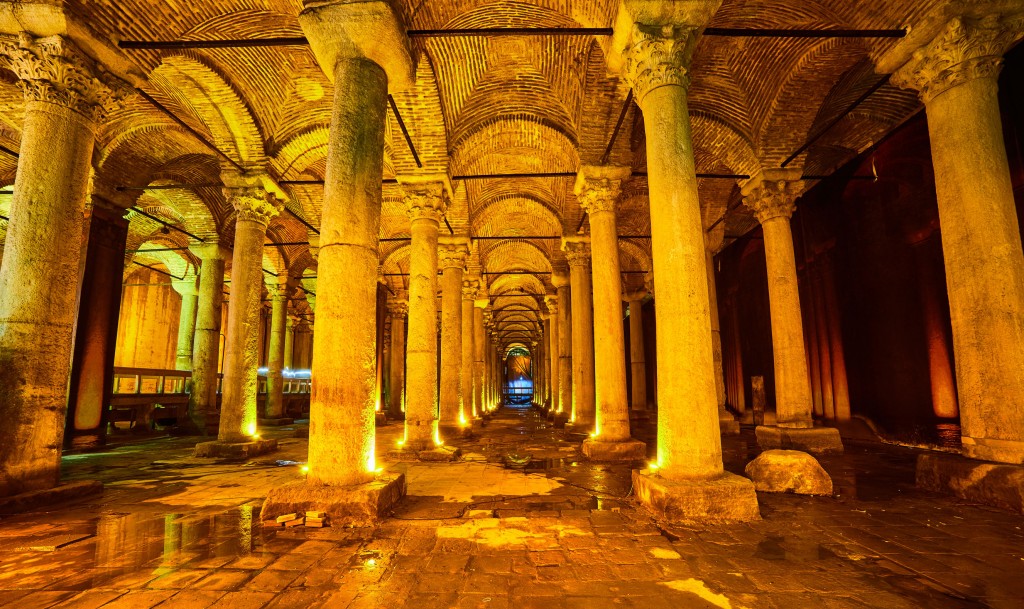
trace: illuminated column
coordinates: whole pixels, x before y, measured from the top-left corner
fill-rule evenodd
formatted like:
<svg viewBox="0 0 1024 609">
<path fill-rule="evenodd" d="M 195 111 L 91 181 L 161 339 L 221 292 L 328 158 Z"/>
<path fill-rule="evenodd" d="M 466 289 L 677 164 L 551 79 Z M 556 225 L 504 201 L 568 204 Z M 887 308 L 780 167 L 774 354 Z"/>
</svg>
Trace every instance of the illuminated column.
<svg viewBox="0 0 1024 609">
<path fill-rule="evenodd" d="M 959 414 L 952 365 L 947 336 L 939 299 L 944 298 L 942 279 L 934 265 L 930 250 L 934 247 L 941 250 L 935 242 L 933 229 L 930 227 L 913 236 L 910 242 L 913 248 L 921 307 L 928 355 L 930 384 L 933 410 L 936 417 L 947 418 L 956 418 Z"/>
<path fill-rule="evenodd" d="M 657 469 L 633 470 L 634 489 L 640 501 L 674 519 L 731 521 L 758 519 L 756 492 L 750 480 L 724 472 L 717 407 L 703 231 L 686 94 L 689 83 L 688 65 L 699 33 L 721 2 L 717 0 L 667 4 L 664 11 L 654 16 L 625 5 L 617 23 L 628 24 L 629 30 L 618 30 L 616 40 L 624 43 L 624 71 L 643 114 L 646 130 L 654 288 L 657 296 L 658 436 Z"/>
<path fill-rule="evenodd" d="M 183 280 L 175 280 L 171 282 L 172 288 L 182 297 L 179 319 L 175 366 L 175 370 L 192 370 L 193 364 L 194 333 L 196 324 L 198 301 L 198 289 L 195 276 L 187 277 Z"/>
<path fill-rule="evenodd" d="M 501 352 L 499 340 L 495 332 L 491 339 L 492 345 L 491 354 L 491 358 L 492 379 L 491 383 L 492 399 L 492 408 L 496 409 L 501 405 L 502 397 L 502 387 L 505 381 L 503 373 L 504 363 L 504 358 Z"/>
<path fill-rule="evenodd" d="M 616 216 L 617 201 L 623 181 L 631 175 L 630 167 L 583 166 L 578 175 L 574 189 L 581 206 L 588 214 L 591 230 L 590 243 L 596 263 L 592 264 L 593 292 L 593 320 L 591 337 L 594 345 L 594 377 L 595 413 L 593 434 L 582 445 L 582 453 L 589 458 L 599 460 L 640 460 L 646 457 L 646 444 L 630 438 L 629 408 L 626 389 L 625 354 L 621 292 L 622 287 Z"/>
<path fill-rule="evenodd" d="M 628 303 L 630 336 L 630 345 L 631 387 L 631 406 L 632 410 L 639 413 L 647 411 L 647 398 L 645 352 L 643 329 L 643 300 L 647 294 L 643 289 L 639 291 L 625 294 L 623 299 Z"/>
<path fill-rule="evenodd" d="M 108 84 L 117 80 L 98 68 L 68 40 L 59 36 L 35 38 L 26 34 L 0 39 L 0 66 L 14 72 L 25 98 L 20 154 L 0 275 L 0 474 L 0 497 L 53 487 L 59 483 L 61 449 L 64 432 L 78 292 L 84 216 L 96 127 L 104 113 L 99 103 L 113 94 Z"/>
<path fill-rule="evenodd" d="M 923 49 L 896 48 L 891 55 L 901 52 L 893 67 L 902 61 L 908 62 L 892 74 L 892 83 L 919 91 L 926 110 L 932 154 L 951 317 L 964 455 L 972 458 L 1018 464 L 1024 463 L 1024 356 L 1024 259 L 1003 135 L 997 91 L 997 80 L 1004 52 L 1024 33 L 1024 14 L 1008 16 L 989 15 L 981 19 L 953 18 Z M 891 66 L 880 65 L 884 72 Z"/>
<path fill-rule="evenodd" d="M 296 316 L 290 314 L 286 316 L 284 341 L 283 366 L 284 370 L 294 370 L 294 349 Z"/>
<path fill-rule="evenodd" d="M 405 409 L 405 342 L 406 338 L 405 321 L 408 311 L 408 302 L 403 298 L 398 297 L 388 300 L 387 307 L 391 317 L 390 372 L 390 389 L 388 411 L 390 417 L 396 419 L 403 418 Z"/>
<path fill-rule="evenodd" d="M 828 317 L 828 328 L 830 340 L 833 394 L 836 421 L 848 421 L 851 417 L 848 382 L 840 319 L 840 314 L 836 291 L 834 265 L 831 254 L 826 254 L 822 273 L 824 281 L 822 288 L 824 292 L 824 307 Z M 947 367 L 949 366 L 948 353 L 947 354 Z"/>
<path fill-rule="evenodd" d="M 484 320 L 485 309 L 489 304 L 489 300 L 486 296 L 486 290 L 482 287 L 477 290 L 478 299 L 474 302 L 475 307 L 473 317 L 474 329 L 473 333 L 474 339 L 474 381 L 473 385 L 474 397 L 474 402 L 478 407 L 478 412 L 481 416 L 487 412 L 487 405 L 485 401 L 485 364 L 486 332 Z"/>
<path fill-rule="evenodd" d="M 198 299 L 192 362 L 192 391 L 189 398 L 189 414 L 193 425 L 204 435 L 210 432 L 208 418 L 216 417 L 217 403 L 218 371 L 220 355 L 220 339 L 224 286 L 225 260 L 231 255 L 231 251 L 216 242 L 190 245 L 190 251 L 201 260 Z"/>
<path fill-rule="evenodd" d="M 547 368 L 549 379 L 549 401 L 547 405 L 549 414 L 558 411 L 559 397 L 559 335 L 557 295 L 546 295 L 544 299 L 547 310 L 547 316 L 545 323 L 548 361 Z"/>
<path fill-rule="evenodd" d="M 283 371 L 285 367 L 285 355 L 288 297 L 289 290 L 287 285 L 273 285 L 268 287 L 271 300 L 271 325 L 267 366 L 267 393 L 265 407 L 265 416 L 268 423 L 272 423 L 276 420 L 291 422 L 290 418 L 285 420 L 284 403 L 284 380 Z"/>
<path fill-rule="evenodd" d="M 461 359 L 460 368 L 462 391 L 463 411 L 469 421 L 477 419 L 480 413 L 480 406 L 475 398 L 473 373 L 474 363 L 474 303 L 476 299 L 479 282 L 474 279 L 464 279 L 462 283 L 462 289 L 461 346 Z"/>
<path fill-rule="evenodd" d="M 592 433 L 595 419 L 594 356 L 594 336 L 591 275 L 589 265 L 590 260 L 589 237 L 563 237 L 562 244 L 570 270 L 571 297 L 572 365 L 572 410 L 570 420 L 576 430 L 586 433 Z"/>
<path fill-rule="evenodd" d="M 218 442 L 203 443 L 197 446 L 196 456 L 228 456 L 245 450 L 245 457 L 277 447 L 275 441 L 258 441 L 243 449 L 224 448 L 225 444 L 252 444 L 257 430 L 257 404 L 259 345 L 258 329 L 263 287 L 263 246 L 269 221 L 280 213 L 281 205 L 277 197 L 265 190 L 260 177 L 224 173 L 225 196 L 236 212 L 231 281 L 231 295 L 229 300 L 223 369 L 222 394 Z"/>
<path fill-rule="evenodd" d="M 717 298 L 717 289 L 714 268 L 714 257 L 711 249 L 707 249 L 705 253 L 708 282 L 709 308 L 712 336 L 713 360 L 717 401 L 717 407 L 721 433 L 732 434 L 740 433 L 739 422 L 726 410 L 726 396 L 722 350 L 721 330 Z M 717 232 L 717 242 L 721 244 L 724 228 Z"/>
<path fill-rule="evenodd" d="M 763 231 L 768 283 L 774 364 L 777 426 L 759 426 L 756 431 L 761 448 L 789 448 L 817 453 L 842 452 L 842 441 L 836 428 L 813 428 L 811 391 L 794 250 L 790 219 L 796 207 L 795 200 L 802 190 L 801 169 L 767 169 L 747 183 L 742 190 L 745 205 L 754 211 Z"/>
<path fill-rule="evenodd" d="M 552 284 L 556 288 L 557 302 L 557 316 L 556 324 L 558 331 L 558 365 L 557 369 L 558 379 L 557 383 L 559 388 L 556 413 L 556 422 L 560 418 L 563 423 L 568 420 L 572 412 L 573 404 L 572 351 L 573 344 L 570 285 L 568 274 L 562 271 L 557 271 L 552 274 Z"/>
<path fill-rule="evenodd" d="M 444 238 L 438 250 L 439 264 L 442 269 L 442 299 L 441 364 L 439 422 L 442 438 L 461 434 L 468 421 L 464 399 L 465 389 L 463 385 L 463 302 L 462 292 L 466 258 L 469 253 L 468 240 L 464 238 Z"/>
<path fill-rule="evenodd" d="M 451 188 L 445 176 L 404 177 L 399 178 L 405 194 L 405 204 L 411 220 L 411 234 L 409 280 L 409 323 L 406 350 L 407 386 L 404 450 L 415 452 L 431 450 L 437 445 L 436 433 L 438 401 L 437 372 L 437 282 L 438 259 L 437 253 L 439 226 L 451 198 Z"/>
<path fill-rule="evenodd" d="M 493 371 L 492 334 L 491 330 L 493 326 L 492 313 L 490 310 L 484 310 L 484 351 L 483 396 L 484 409 L 489 412 L 493 411 L 494 406 L 493 401 Z"/>
</svg>

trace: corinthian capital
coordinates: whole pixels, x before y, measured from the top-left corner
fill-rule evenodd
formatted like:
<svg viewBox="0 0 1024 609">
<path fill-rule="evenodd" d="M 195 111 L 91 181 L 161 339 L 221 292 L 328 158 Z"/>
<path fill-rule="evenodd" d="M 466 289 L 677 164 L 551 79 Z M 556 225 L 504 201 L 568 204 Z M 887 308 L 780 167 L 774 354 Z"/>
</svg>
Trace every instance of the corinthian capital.
<svg viewBox="0 0 1024 609">
<path fill-rule="evenodd" d="M 463 284 L 463 300 L 474 301 L 477 299 L 480 283 L 478 279 L 469 278 L 471 279 L 464 279 Z"/>
<path fill-rule="evenodd" d="M 440 222 L 447 210 L 451 197 L 452 189 L 447 175 L 432 175 L 430 176 L 399 176 L 398 180 L 404 191 L 404 200 L 409 217 L 414 221 L 420 219 L 428 219 Z"/>
<path fill-rule="evenodd" d="M 566 259 L 570 267 L 577 267 L 584 266 L 589 262 L 590 258 L 589 237 L 562 237 L 562 249 L 565 253 Z"/>
<path fill-rule="evenodd" d="M 394 298 L 387 300 L 386 306 L 391 317 L 396 318 L 404 318 L 408 313 L 408 307 L 409 309 L 408 301 L 402 299 Z"/>
<path fill-rule="evenodd" d="M 893 74 L 892 83 L 902 88 L 917 90 L 923 102 L 927 103 L 942 93 L 956 86 L 975 79 L 997 77 L 1002 65 L 1002 56 L 1024 33 L 1024 12 L 1010 17 L 993 14 L 981 18 L 959 17 L 953 18 L 930 43 L 915 51 L 910 60 Z"/>
<path fill-rule="evenodd" d="M 439 239 L 438 252 L 439 266 L 442 270 L 451 268 L 466 269 L 466 260 L 469 255 L 469 248 L 468 239 L 464 238 L 443 237 Z"/>
<path fill-rule="evenodd" d="M 264 227 L 268 226 L 271 220 L 280 214 L 283 203 L 262 188 L 250 186 L 224 187 L 224 194 L 237 213 L 236 221 L 250 221 L 258 223 Z"/>
<path fill-rule="evenodd" d="M 698 31 L 698 27 L 687 25 L 668 25 L 649 26 L 637 23 L 633 25 L 632 43 L 624 53 L 624 69 L 626 78 L 632 88 L 638 103 L 642 103 L 645 96 L 651 91 L 662 86 L 680 86 L 688 89 L 690 82 L 689 67 Z"/>
<path fill-rule="evenodd" d="M 78 49 L 73 42 L 59 35 L 36 38 L 24 33 L 19 36 L 0 36 L 0 66 L 11 70 L 18 77 L 26 102 L 46 102 L 68 108 L 95 122 L 100 122 L 110 108 L 132 91 L 131 86 L 106 71 Z"/>
<path fill-rule="evenodd" d="M 790 218 L 796 209 L 795 200 L 803 192 L 804 184 L 800 179 L 801 170 L 764 170 L 760 175 L 756 176 L 742 188 L 742 192 L 744 204 L 752 210 L 760 223 L 779 217 Z"/>
<path fill-rule="evenodd" d="M 583 166 L 578 173 L 574 189 L 575 193 L 582 208 L 590 215 L 604 211 L 615 212 L 622 183 L 631 176 L 631 168 L 616 166 Z"/>
</svg>

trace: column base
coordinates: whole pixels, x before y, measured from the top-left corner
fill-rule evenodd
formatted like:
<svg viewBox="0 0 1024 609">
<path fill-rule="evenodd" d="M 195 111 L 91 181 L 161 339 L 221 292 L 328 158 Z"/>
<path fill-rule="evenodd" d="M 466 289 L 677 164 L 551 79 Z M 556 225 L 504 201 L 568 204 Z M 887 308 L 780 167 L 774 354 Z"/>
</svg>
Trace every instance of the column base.
<svg viewBox="0 0 1024 609">
<path fill-rule="evenodd" d="M 372 526 L 381 521 L 406 494 L 406 483 L 404 473 L 382 473 L 374 481 L 359 485 L 342 487 L 302 482 L 292 483 L 270 490 L 262 508 L 260 517 L 264 520 L 271 520 L 279 516 L 291 513 L 301 514 L 307 511 L 325 511 L 333 526 L 348 526 L 359 527 Z"/>
<path fill-rule="evenodd" d="M 833 495 L 833 484 L 831 478 L 814 457 L 805 452 L 789 450 L 768 450 L 763 452 L 746 466 L 744 471 L 754 483 L 756 490 L 766 492 L 792 492 L 797 494 L 820 495 Z"/>
<path fill-rule="evenodd" d="M 720 429 L 720 433 L 724 435 L 736 435 L 740 433 L 740 423 L 732 415 L 723 411 L 719 413 Z"/>
<path fill-rule="evenodd" d="M 553 424 L 554 429 L 566 429 L 570 416 L 566 413 L 554 412 L 552 417 L 549 419 Z"/>
<path fill-rule="evenodd" d="M 452 426 L 439 426 L 439 434 L 442 440 L 461 438 L 464 439 L 474 436 L 471 425 L 467 425 L 463 426 L 462 425 Z"/>
<path fill-rule="evenodd" d="M 761 520 L 754 484 L 748 479 L 727 472 L 716 478 L 688 480 L 668 480 L 649 470 L 632 470 L 633 487 L 637 501 L 670 521 L 685 523 L 728 523 Z"/>
<path fill-rule="evenodd" d="M 781 449 L 803 451 L 814 454 L 843 454 L 843 444 L 838 430 L 830 427 L 802 428 L 791 428 L 772 426 L 757 426 L 754 432 L 761 450 Z"/>
<path fill-rule="evenodd" d="M 574 422 L 566 422 L 564 427 L 567 433 L 583 434 L 589 437 L 594 430 L 594 422 L 585 422 L 578 420 Z"/>
<path fill-rule="evenodd" d="M 961 436 L 963 454 L 967 457 L 978 460 L 1012 464 L 1024 464 L 1024 442 L 989 438 L 980 438 L 968 436 Z"/>
<path fill-rule="evenodd" d="M 581 449 L 584 456 L 595 461 L 638 461 L 645 460 L 647 456 L 646 446 L 644 442 L 631 439 L 622 441 L 605 441 L 589 438 L 582 443 Z"/>
<path fill-rule="evenodd" d="M 32 491 L 6 497 L 0 497 L 0 513 L 11 514 L 30 511 L 42 507 L 50 507 L 77 499 L 103 493 L 103 485 L 100 481 L 86 480 L 62 484 L 52 488 Z"/>
<path fill-rule="evenodd" d="M 254 441 L 234 443 L 214 441 L 200 443 L 195 446 L 194 457 L 208 458 L 246 459 L 276 451 L 278 443 L 276 439 L 259 439 Z"/>
<path fill-rule="evenodd" d="M 629 416 L 630 420 L 635 420 L 645 422 L 652 418 L 653 411 L 646 409 L 641 410 L 637 409 L 629 409 Z"/>
<path fill-rule="evenodd" d="M 379 411 L 375 411 L 375 426 L 386 426 L 388 422 L 388 418 L 385 412 Z"/>
<path fill-rule="evenodd" d="M 291 425 L 294 423 L 294 419 L 282 417 L 280 418 L 274 418 L 258 419 L 258 425 L 261 427 L 275 427 Z"/>
<path fill-rule="evenodd" d="M 1018 465 L 974 460 L 956 455 L 925 453 L 918 456 L 916 468 L 916 483 L 919 488 L 946 494 L 951 494 L 965 500 L 975 502 L 1024 514 L 1024 465 Z"/>
</svg>

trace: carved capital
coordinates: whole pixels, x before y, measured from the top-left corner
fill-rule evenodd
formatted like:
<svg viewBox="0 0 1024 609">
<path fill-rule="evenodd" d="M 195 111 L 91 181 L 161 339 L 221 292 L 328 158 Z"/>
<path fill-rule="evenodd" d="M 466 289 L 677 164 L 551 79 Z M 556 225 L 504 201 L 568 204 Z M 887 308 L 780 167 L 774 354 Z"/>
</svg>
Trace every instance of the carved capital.
<svg viewBox="0 0 1024 609">
<path fill-rule="evenodd" d="M 557 289 L 568 287 L 570 283 L 569 279 L 568 274 L 563 271 L 554 271 L 551 276 L 551 282 L 553 286 Z"/>
<path fill-rule="evenodd" d="M 795 169 L 765 169 L 760 175 L 756 176 L 743 187 L 741 193 L 744 198 L 744 204 L 753 211 L 758 221 L 762 224 L 768 220 L 781 217 L 790 218 L 796 209 L 795 199 L 803 192 L 804 184 L 800 179 L 801 170 Z"/>
<path fill-rule="evenodd" d="M 631 171 L 629 167 L 607 166 L 583 166 L 577 176 L 574 191 L 582 208 L 590 215 L 604 211 L 615 213 L 622 183 L 630 177 Z"/>
<path fill-rule="evenodd" d="M 257 222 L 265 228 L 274 217 L 278 216 L 284 204 L 261 187 L 248 186 L 224 187 L 224 195 L 237 213 L 236 222 L 245 221 Z"/>
<path fill-rule="evenodd" d="M 407 316 L 409 308 L 408 302 L 405 300 L 393 299 L 389 299 L 386 304 L 390 316 L 394 318 L 403 318 Z"/>
<path fill-rule="evenodd" d="M 467 257 L 469 256 L 469 249 L 467 245 L 463 243 L 448 243 L 440 242 L 438 248 L 438 254 L 439 266 L 441 270 L 453 268 L 461 269 L 465 270 Z"/>
<path fill-rule="evenodd" d="M 26 102 L 46 102 L 71 109 L 93 122 L 100 122 L 109 110 L 114 109 L 121 100 L 133 91 L 131 86 L 106 71 L 83 53 L 69 39 L 58 35 L 36 38 L 24 33 L 19 36 L 0 36 L 0 66 L 9 69 L 17 76 Z"/>
<path fill-rule="evenodd" d="M 171 285 L 175 292 L 182 296 L 194 296 L 198 294 L 199 290 L 194 276 L 188 277 L 182 280 L 172 280 Z"/>
<path fill-rule="evenodd" d="M 547 309 L 549 314 L 553 316 L 557 314 L 558 301 L 557 296 L 553 295 L 545 295 L 544 298 L 544 303 Z"/>
<path fill-rule="evenodd" d="M 438 176 L 399 176 L 398 180 L 402 187 L 407 213 L 411 220 L 428 219 L 440 223 L 446 213 L 451 197 L 452 190 L 447 176 L 442 175 Z"/>
<path fill-rule="evenodd" d="M 272 301 L 287 301 L 291 291 L 290 287 L 286 283 L 277 284 L 279 283 L 266 284 L 268 295 Z"/>
<path fill-rule="evenodd" d="M 624 58 L 625 75 L 639 104 L 650 91 L 662 86 L 679 86 L 687 89 L 690 83 L 689 68 L 699 28 L 689 25 L 649 25 L 634 23 L 631 44 L 625 51 Z"/>
<path fill-rule="evenodd" d="M 995 14 L 978 19 L 963 17 L 954 17 L 930 43 L 914 52 L 910 60 L 892 75 L 891 82 L 901 88 L 918 90 L 921 100 L 926 104 L 945 91 L 969 81 L 981 78 L 997 78 L 1002 65 L 1002 56 L 1024 33 L 1024 13 L 1008 17 Z"/>
<path fill-rule="evenodd" d="M 465 279 L 463 282 L 463 299 L 475 301 L 478 297 L 480 282 L 476 279 Z"/>
<path fill-rule="evenodd" d="M 562 249 L 565 253 L 565 256 L 570 268 L 577 268 L 585 266 L 589 263 L 590 257 L 589 238 L 583 237 L 575 237 L 569 238 L 563 237 L 562 242 Z"/>
</svg>

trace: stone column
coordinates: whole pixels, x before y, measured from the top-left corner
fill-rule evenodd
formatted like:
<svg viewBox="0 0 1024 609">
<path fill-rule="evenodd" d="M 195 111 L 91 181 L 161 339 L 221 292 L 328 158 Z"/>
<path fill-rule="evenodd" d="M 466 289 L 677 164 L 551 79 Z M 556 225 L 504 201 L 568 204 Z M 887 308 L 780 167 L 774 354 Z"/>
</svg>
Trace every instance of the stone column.
<svg viewBox="0 0 1024 609">
<path fill-rule="evenodd" d="M 928 122 L 949 299 L 964 454 L 971 458 L 1017 464 L 1024 463 L 1024 313 L 1024 259 L 1001 123 L 996 84 L 1004 53 L 1024 32 L 1024 14 L 1010 16 L 989 15 L 981 19 L 966 17 L 953 18 L 927 46 L 917 49 L 893 75 L 893 84 L 918 90 L 925 106 Z M 889 71 L 884 61 L 879 68 Z"/>
<path fill-rule="evenodd" d="M 228 309 L 218 441 L 197 444 L 196 457 L 216 456 L 247 457 L 276 449 L 276 441 L 258 439 L 257 434 L 257 403 L 259 347 L 259 324 L 264 276 L 262 264 L 264 239 L 269 222 L 280 213 L 281 204 L 277 197 L 267 192 L 259 175 L 224 174 L 225 196 L 236 212 L 230 295 Z"/>
<path fill-rule="evenodd" d="M 376 394 L 376 309 L 385 125 L 388 91 L 400 91 L 413 81 L 413 67 L 403 23 L 389 2 L 371 1 L 354 3 L 342 1 L 307 3 L 298 20 L 322 69 L 335 84 L 319 243 L 316 329 L 314 335 L 308 471 L 306 482 L 271 490 L 260 515 L 262 519 L 308 508 L 325 511 L 332 519 L 332 526 L 371 524 L 405 494 L 403 474 L 378 473 L 375 450 Z"/>
<path fill-rule="evenodd" d="M 759 518 L 756 495 L 751 480 L 726 473 L 723 468 L 714 376 L 704 239 L 686 94 L 689 83 L 688 65 L 700 30 L 720 4 L 718 0 L 675 3 L 657 16 L 625 5 L 617 23 L 629 24 L 629 30 L 618 30 L 616 39 L 624 41 L 624 69 L 642 113 L 646 127 L 654 285 L 657 296 L 658 456 L 653 469 L 634 470 L 634 489 L 640 501 L 675 519 L 733 521 Z"/>
<path fill-rule="evenodd" d="M 631 410 L 638 414 L 647 412 L 646 364 L 645 359 L 643 328 L 643 314 L 642 310 L 643 300 L 646 296 L 645 290 L 625 294 L 623 298 L 628 303 L 630 336 L 630 345 L 631 387 Z"/>
<path fill-rule="evenodd" d="M 439 224 L 447 209 L 451 196 L 451 188 L 446 176 L 399 177 L 405 194 L 405 203 L 411 222 L 409 297 L 409 321 L 406 351 L 407 397 L 403 451 L 417 453 L 424 452 L 423 459 L 435 459 L 453 453 L 440 448 L 441 441 L 438 435 L 438 391 L 437 298 L 438 242 Z"/>
<path fill-rule="evenodd" d="M 542 364 L 546 367 L 547 385 L 547 400 L 545 404 L 548 414 L 557 411 L 558 395 L 558 349 L 557 300 L 556 296 L 546 295 L 544 299 L 547 312 L 544 316 L 545 338 L 545 353 L 546 361 Z"/>
<path fill-rule="evenodd" d="M 836 428 L 813 428 L 811 390 L 799 295 L 797 274 L 790 218 L 796 207 L 795 200 L 802 190 L 801 169 L 766 169 L 743 187 L 744 203 L 753 210 L 763 230 L 768 283 L 775 379 L 777 426 L 758 426 L 756 433 L 760 446 L 765 449 L 781 448 L 803 450 L 815 453 L 842 452 L 842 441 Z"/>
<path fill-rule="evenodd" d="M 558 331 L 558 363 L 557 370 L 559 391 L 558 396 L 558 403 L 554 418 L 557 427 L 566 423 L 571 416 L 573 405 L 572 352 L 573 343 L 570 284 L 568 274 L 563 271 L 557 271 L 552 274 L 552 284 L 556 288 L 557 302 L 557 317 L 556 324 Z"/>
<path fill-rule="evenodd" d="M 295 330 L 295 325 L 297 321 L 297 317 L 289 313 L 286 317 L 284 339 L 283 370 L 294 370 L 294 352 Z"/>
<path fill-rule="evenodd" d="M 486 333 L 484 321 L 485 310 L 489 303 L 489 299 L 481 296 L 486 296 L 486 292 L 482 286 L 477 292 L 478 299 L 473 303 L 475 307 L 473 317 L 474 329 L 473 333 L 474 339 L 474 358 L 473 369 L 474 378 L 473 387 L 474 402 L 477 406 L 478 414 L 482 416 L 487 413 L 484 384 L 485 378 L 485 363 Z"/>
<path fill-rule="evenodd" d="M 406 336 L 405 323 L 408 312 L 408 303 L 402 296 L 388 300 L 387 307 L 391 317 L 390 372 L 390 389 L 388 411 L 389 416 L 394 419 L 404 418 L 405 406 L 405 346 Z"/>
<path fill-rule="evenodd" d="M 291 419 L 286 418 L 283 389 L 284 389 L 284 369 L 287 315 L 289 289 L 286 284 L 268 286 L 271 302 L 271 324 L 267 364 L 267 393 L 265 407 L 265 421 L 259 422 L 264 425 L 279 425 L 292 423 Z"/>
<path fill-rule="evenodd" d="M 714 268 L 714 252 L 709 248 L 705 252 L 708 283 L 709 305 L 709 311 L 711 323 L 713 358 L 718 412 L 721 433 L 728 434 L 740 434 L 740 423 L 729 413 L 726 407 L 726 396 L 722 350 L 721 329 L 717 297 L 717 289 Z M 725 230 L 718 233 L 718 242 L 720 243 Z"/>
<path fill-rule="evenodd" d="M 439 422 L 441 438 L 461 436 L 469 422 L 464 403 L 465 388 L 463 384 L 463 301 L 462 292 L 466 259 L 469 253 L 468 239 L 447 237 L 439 239 L 438 260 L 442 270 L 441 343 L 441 360 Z"/>
<path fill-rule="evenodd" d="M 193 341 L 192 374 L 192 391 L 189 398 L 189 413 L 192 424 L 196 430 L 204 435 L 210 432 L 212 427 L 210 419 L 217 419 L 217 407 L 218 371 L 220 355 L 220 336 L 222 317 L 225 263 L 231 252 L 217 243 L 191 244 L 190 249 L 201 261 L 196 321 Z"/>
<path fill-rule="evenodd" d="M 467 419 L 467 425 L 480 416 L 480 404 L 475 400 L 473 366 L 474 368 L 474 303 L 477 295 L 478 281 L 474 279 L 464 279 L 462 286 L 461 352 L 461 366 L 460 364 L 463 403 L 463 412 Z"/>
<path fill-rule="evenodd" d="M 195 276 L 187 276 L 182 280 L 172 280 L 172 287 L 182 298 L 180 311 L 175 364 L 175 370 L 193 370 L 193 354 L 195 330 L 198 308 L 198 289 Z"/>
<path fill-rule="evenodd" d="M 0 276 L 0 406 L 0 497 L 55 487 L 59 481 L 79 283 L 84 210 L 89 188 L 90 169 L 96 126 L 104 114 L 100 102 L 110 97 L 113 90 L 101 81 L 115 81 L 62 36 L 35 38 L 25 35 L 20 39 L 10 35 L 0 39 L 0 65 L 15 73 L 25 101 L 20 153 Z"/>
<path fill-rule="evenodd" d="M 592 265 L 593 289 L 593 323 L 591 336 L 594 344 L 594 376 L 595 416 L 593 433 L 582 445 L 582 453 L 590 459 L 628 461 L 645 459 L 647 445 L 631 438 L 626 384 L 624 335 L 622 319 L 620 259 L 616 217 L 617 202 L 622 182 L 631 176 L 630 167 L 584 166 L 579 172 L 574 189 L 582 208 L 588 213 L 591 231 L 590 241 L 596 263 Z"/>
<path fill-rule="evenodd" d="M 570 269 L 571 298 L 572 364 L 572 409 L 570 420 L 574 430 L 585 433 L 592 433 L 595 419 L 594 356 L 594 334 L 589 242 L 589 237 L 563 237 L 562 244 Z"/>
</svg>

